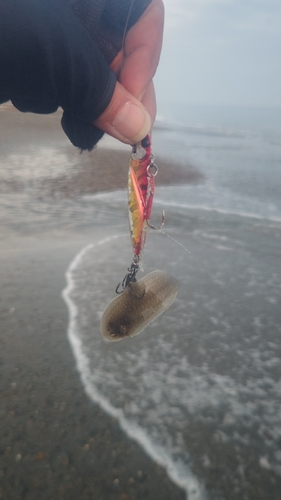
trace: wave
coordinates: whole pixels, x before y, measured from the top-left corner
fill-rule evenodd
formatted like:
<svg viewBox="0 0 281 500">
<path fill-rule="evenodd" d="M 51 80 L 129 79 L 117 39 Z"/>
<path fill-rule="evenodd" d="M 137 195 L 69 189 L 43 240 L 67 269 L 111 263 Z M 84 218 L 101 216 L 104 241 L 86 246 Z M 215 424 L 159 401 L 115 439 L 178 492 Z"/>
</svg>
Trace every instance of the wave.
<svg viewBox="0 0 281 500">
<path fill-rule="evenodd" d="M 186 492 L 188 500 L 205 500 L 207 497 L 204 487 L 188 467 L 183 462 L 179 460 L 175 462 L 164 447 L 160 446 L 154 442 L 146 431 L 139 425 L 125 417 L 123 410 L 112 405 L 110 401 L 99 391 L 93 381 L 90 366 L 90 360 L 88 356 L 84 345 L 79 333 L 77 322 L 79 310 L 72 298 L 71 295 L 75 287 L 74 273 L 82 263 L 85 256 L 90 249 L 110 243 L 121 236 L 115 235 L 103 239 L 96 243 L 88 245 L 79 252 L 70 264 L 66 273 L 66 278 L 67 286 L 62 292 L 62 296 L 69 310 L 69 322 L 67 334 L 76 362 L 76 366 L 85 391 L 88 396 L 93 402 L 97 404 L 110 416 L 117 419 L 121 429 L 132 439 L 136 441 L 153 460 L 166 469 L 168 476 L 172 481 Z"/>
<path fill-rule="evenodd" d="M 180 209 L 197 210 L 201 210 L 210 212 L 214 212 L 225 215 L 232 215 L 240 217 L 251 218 L 262 220 L 268 220 L 274 222 L 281 222 L 281 217 L 274 216 L 270 215 L 265 215 L 249 212 L 245 212 L 243 211 L 219 208 L 205 205 L 197 204 L 189 204 L 183 203 L 169 202 L 159 199 L 154 201 L 155 203 Z"/>
<path fill-rule="evenodd" d="M 181 210 L 201 210 L 207 212 L 213 212 L 218 214 L 234 216 L 259 220 L 266 220 L 274 222 L 281 223 L 281 216 L 277 206 L 256 200 L 253 200 L 249 197 L 236 195 L 225 190 L 223 194 L 215 189 L 205 186 L 192 186 L 187 184 L 183 186 L 174 185 L 166 187 L 158 187 L 154 201 L 154 205 L 159 205 L 162 207 L 169 207 Z M 84 195 L 82 200 L 89 201 L 100 201 L 106 204 L 119 203 L 126 207 L 126 198 L 127 194 L 125 189 L 98 193 L 91 195 Z M 191 201 L 188 203 L 182 200 L 186 198 L 190 199 L 194 198 L 199 201 Z M 220 206 L 217 205 L 219 199 Z M 227 208 L 231 206 L 236 208 Z M 177 201 L 172 200 L 177 199 Z"/>
<path fill-rule="evenodd" d="M 229 216 L 225 225 L 214 226 L 214 218 L 207 218 L 207 225 L 185 233 L 180 216 L 179 225 L 184 244 L 190 246 L 191 254 L 188 258 L 172 248 L 173 242 L 161 243 L 161 238 L 150 238 L 145 258 L 147 271 L 162 265 L 180 280 L 181 287 L 174 305 L 142 335 L 114 345 L 105 342 L 99 332 L 100 317 L 115 287 L 112 280 L 117 283 L 124 271 L 124 265 L 131 257 L 131 249 L 123 235 L 104 237 L 101 232 L 99 241 L 82 249 L 69 266 L 66 277 L 67 283 L 63 296 L 68 306 L 70 318 L 68 336 L 83 386 L 90 399 L 118 421 L 121 428 L 128 436 L 138 442 L 150 457 L 165 468 L 170 478 L 185 491 L 189 499 L 200 500 L 206 497 L 205 488 L 192 471 L 192 464 L 199 468 L 199 477 L 208 477 L 208 467 L 225 468 L 221 453 L 224 446 L 230 451 L 237 466 L 244 467 L 244 457 L 258 458 L 256 473 L 260 467 L 267 469 L 267 473 L 281 475 L 281 459 L 277 444 L 281 434 L 280 421 L 280 385 L 278 375 L 280 371 L 280 360 L 277 355 L 280 343 L 280 314 L 276 305 L 280 300 L 280 269 L 272 265 L 276 248 L 264 233 L 264 224 L 255 224 L 255 234 L 247 230 L 254 224 L 239 224 L 229 228 Z M 229 481 L 229 489 L 235 486 L 236 465 Z M 240 488 L 246 488 L 246 481 L 240 477 Z M 229 252 L 217 252 L 223 247 Z M 213 442 L 210 450 L 209 439 Z M 236 446 L 239 440 L 239 451 Z"/>
</svg>

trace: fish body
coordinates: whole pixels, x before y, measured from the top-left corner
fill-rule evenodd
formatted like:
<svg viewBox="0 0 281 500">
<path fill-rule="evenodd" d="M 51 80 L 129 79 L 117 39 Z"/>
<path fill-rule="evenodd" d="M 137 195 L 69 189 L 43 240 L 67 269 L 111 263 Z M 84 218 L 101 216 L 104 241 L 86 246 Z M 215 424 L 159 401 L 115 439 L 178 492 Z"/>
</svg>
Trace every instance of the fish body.
<svg viewBox="0 0 281 500">
<path fill-rule="evenodd" d="M 163 271 L 158 270 L 148 274 L 137 281 L 129 283 L 123 292 L 111 301 L 105 310 L 102 317 L 100 326 L 103 337 L 110 341 L 116 341 L 121 340 L 126 337 L 132 337 L 138 334 L 152 321 L 165 311 L 173 302 L 177 294 L 179 283 L 176 278 Z"/>
</svg>

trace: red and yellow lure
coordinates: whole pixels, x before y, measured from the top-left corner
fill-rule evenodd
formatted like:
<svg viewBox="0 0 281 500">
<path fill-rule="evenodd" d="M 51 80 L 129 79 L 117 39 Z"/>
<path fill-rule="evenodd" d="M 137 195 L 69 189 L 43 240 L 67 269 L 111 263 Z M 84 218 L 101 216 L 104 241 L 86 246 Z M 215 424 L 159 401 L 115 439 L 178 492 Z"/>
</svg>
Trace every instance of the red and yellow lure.
<svg viewBox="0 0 281 500">
<path fill-rule="evenodd" d="M 132 244 L 134 255 L 132 264 L 127 270 L 128 272 L 121 283 L 117 287 L 116 292 L 121 293 L 127 287 L 130 282 L 136 281 L 136 274 L 141 266 L 142 256 L 144 250 L 148 228 L 157 229 L 161 229 L 164 224 L 164 211 L 162 214 L 162 222 L 160 226 L 156 227 L 150 224 L 149 220 L 151 215 L 155 186 L 155 177 L 159 169 L 154 162 L 154 156 L 152 153 L 151 138 L 148 134 L 142 141 L 133 146 L 130 162 L 128 176 L 128 198 L 129 220 Z"/>
</svg>

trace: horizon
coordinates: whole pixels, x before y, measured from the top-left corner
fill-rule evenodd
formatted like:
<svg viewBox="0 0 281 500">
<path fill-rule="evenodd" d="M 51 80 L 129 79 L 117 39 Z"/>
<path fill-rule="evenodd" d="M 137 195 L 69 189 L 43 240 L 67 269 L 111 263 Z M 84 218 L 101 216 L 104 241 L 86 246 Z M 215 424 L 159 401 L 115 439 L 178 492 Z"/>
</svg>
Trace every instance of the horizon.
<svg viewBox="0 0 281 500">
<path fill-rule="evenodd" d="M 162 54 L 155 80 L 157 98 L 160 103 L 168 98 L 171 103 L 176 102 L 193 105 L 246 107 L 253 108 L 281 108 L 281 94 L 280 90 L 281 70 L 281 3 L 277 0 L 248 0 L 246 3 L 240 0 L 172 0 L 164 0 L 166 19 Z"/>
</svg>

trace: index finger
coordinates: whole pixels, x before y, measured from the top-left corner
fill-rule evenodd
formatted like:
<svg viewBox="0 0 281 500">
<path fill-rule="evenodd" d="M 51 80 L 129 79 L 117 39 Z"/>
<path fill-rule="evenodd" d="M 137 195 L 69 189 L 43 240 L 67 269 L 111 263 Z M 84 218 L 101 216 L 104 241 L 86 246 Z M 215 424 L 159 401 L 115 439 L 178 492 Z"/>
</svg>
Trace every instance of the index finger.
<svg viewBox="0 0 281 500">
<path fill-rule="evenodd" d="M 152 79 L 155 73 L 159 61 L 162 45 L 164 21 L 164 6 L 162 0 L 153 0 L 137 23 L 130 29 L 126 37 L 124 48 L 124 54 L 120 73 L 118 78 L 121 84 L 135 97 L 140 100 L 144 94 L 149 83 Z"/>
</svg>

